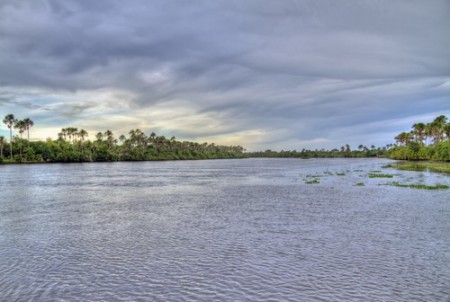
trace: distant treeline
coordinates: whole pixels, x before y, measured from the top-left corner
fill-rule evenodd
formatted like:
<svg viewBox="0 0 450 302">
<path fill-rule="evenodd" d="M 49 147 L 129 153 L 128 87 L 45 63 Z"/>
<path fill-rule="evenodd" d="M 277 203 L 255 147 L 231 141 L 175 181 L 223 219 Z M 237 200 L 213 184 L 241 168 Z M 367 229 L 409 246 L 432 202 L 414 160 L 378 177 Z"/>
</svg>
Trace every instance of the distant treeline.
<svg viewBox="0 0 450 302">
<path fill-rule="evenodd" d="M 426 124 L 421 122 L 413 125 L 411 132 L 403 132 L 395 137 L 396 144 L 389 144 L 383 147 L 370 146 L 369 148 L 360 144 L 357 150 L 352 150 L 348 144 L 339 149 L 327 150 L 308 150 L 304 149 L 300 151 L 277 151 L 268 150 L 260 152 L 255 152 L 248 154 L 252 157 L 267 157 L 271 158 L 275 157 L 284 158 L 349 158 L 372 157 L 382 157 L 405 160 L 427 160 L 450 161 L 450 124 L 446 116 L 442 115 L 437 117 L 431 122 Z"/>
<path fill-rule="evenodd" d="M 169 139 L 163 136 L 158 136 L 153 132 L 148 136 L 139 129 L 131 130 L 127 136 L 121 135 L 116 139 L 112 131 L 98 132 L 93 140 L 88 139 L 89 135 L 86 130 L 72 127 L 62 129 L 56 140 L 49 139 L 35 142 L 29 140 L 29 134 L 25 140 L 22 134 L 35 124 L 30 119 L 26 122 L 15 119 L 14 115 L 8 114 L 3 121 L 10 130 L 10 142 L 6 141 L 4 137 L 0 136 L 0 161 L 9 162 L 86 162 L 109 161 L 141 161 L 187 159 L 204 159 L 237 158 L 248 157 L 241 146 L 223 146 L 219 145 L 186 141 L 180 141 L 173 137 Z M 13 129 L 17 130 L 19 136 L 13 136 Z"/>
<path fill-rule="evenodd" d="M 387 147 L 379 148 L 375 148 L 375 146 L 370 146 L 370 148 L 362 145 L 358 145 L 358 150 L 352 150 L 348 144 L 339 149 L 325 150 L 326 149 L 316 150 L 311 150 L 303 149 L 300 151 L 292 150 L 294 151 L 285 151 L 283 150 L 278 152 L 276 151 L 268 150 L 256 152 L 249 153 L 250 157 L 282 158 L 349 158 L 377 157 L 385 156 L 384 155 L 387 151 Z"/>
</svg>

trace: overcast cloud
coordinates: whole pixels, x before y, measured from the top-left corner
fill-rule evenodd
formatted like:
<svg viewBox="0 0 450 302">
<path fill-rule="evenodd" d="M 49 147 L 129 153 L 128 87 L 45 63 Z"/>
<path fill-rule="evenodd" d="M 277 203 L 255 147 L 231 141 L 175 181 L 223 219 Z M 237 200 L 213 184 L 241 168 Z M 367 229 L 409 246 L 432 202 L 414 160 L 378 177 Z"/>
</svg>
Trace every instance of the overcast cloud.
<svg viewBox="0 0 450 302">
<path fill-rule="evenodd" d="M 31 135 L 37 138 L 55 137 L 62 127 L 72 126 L 88 130 L 92 139 L 97 131 L 112 130 L 118 136 L 135 128 L 185 140 L 207 141 L 223 144 L 240 144 L 250 150 L 276 149 L 333 148 L 349 143 L 354 148 L 360 144 L 381 146 L 393 142 L 393 137 L 399 132 L 408 130 L 412 123 L 419 121 L 428 122 L 438 115 L 445 114 L 450 117 L 450 0 L 369 0 L 365 1 L 287 0 L 143 1 L 85 0 L 1 0 L 0 5 L 0 115 L 13 113 L 20 118 L 29 117 L 36 122 Z M 9 137 L 6 128 L 2 123 L 0 134 Z"/>
</svg>

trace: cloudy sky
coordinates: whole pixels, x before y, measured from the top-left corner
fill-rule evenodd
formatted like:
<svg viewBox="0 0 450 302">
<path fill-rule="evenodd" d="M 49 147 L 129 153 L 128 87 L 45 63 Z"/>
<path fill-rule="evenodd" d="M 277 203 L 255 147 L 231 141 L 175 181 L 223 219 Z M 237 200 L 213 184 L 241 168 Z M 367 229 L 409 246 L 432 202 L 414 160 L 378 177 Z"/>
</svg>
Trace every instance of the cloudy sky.
<svg viewBox="0 0 450 302">
<path fill-rule="evenodd" d="M 347 143 L 356 148 L 359 144 L 383 146 L 392 142 L 396 133 L 409 130 L 413 122 L 429 122 L 437 115 L 444 114 L 450 117 L 450 0 L 283 0 L 127 0 L 0 0 L 0 116 L 13 113 L 19 118 L 29 117 L 36 122 L 31 134 L 34 139 L 54 138 L 62 127 L 72 126 L 87 129 L 92 139 L 97 131 L 111 130 L 118 136 L 136 128 L 168 137 L 175 136 L 179 139 L 243 145 L 247 150 L 337 148 Z M 9 137 L 8 129 L 2 123 L 0 134 Z"/>
</svg>

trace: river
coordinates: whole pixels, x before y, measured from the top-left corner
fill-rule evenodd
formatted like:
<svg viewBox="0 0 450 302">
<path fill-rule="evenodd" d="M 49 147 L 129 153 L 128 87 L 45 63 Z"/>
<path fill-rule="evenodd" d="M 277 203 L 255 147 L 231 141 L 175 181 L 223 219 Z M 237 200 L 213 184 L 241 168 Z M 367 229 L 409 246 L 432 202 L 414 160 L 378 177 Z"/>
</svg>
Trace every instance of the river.
<svg viewBox="0 0 450 302">
<path fill-rule="evenodd" d="M 227 160 L 21 165 L 0 165 L 0 301 L 450 301 L 450 190 L 422 190 L 386 185 L 391 182 L 435 184 L 450 184 L 449 175 L 395 170 L 384 167 L 388 160 L 374 159 L 243 159 Z M 370 173 L 392 174 L 391 178 L 369 178 Z"/>
</svg>

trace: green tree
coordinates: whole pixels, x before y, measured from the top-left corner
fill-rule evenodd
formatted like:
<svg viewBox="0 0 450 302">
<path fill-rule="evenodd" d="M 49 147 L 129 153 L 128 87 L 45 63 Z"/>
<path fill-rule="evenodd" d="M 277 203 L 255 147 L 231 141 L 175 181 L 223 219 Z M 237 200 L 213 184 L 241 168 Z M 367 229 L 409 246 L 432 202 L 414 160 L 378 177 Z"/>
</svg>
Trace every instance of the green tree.
<svg viewBox="0 0 450 302">
<path fill-rule="evenodd" d="M 76 139 L 78 131 L 78 129 L 73 127 L 70 127 L 65 129 L 68 137 L 69 138 L 69 142 L 74 142 L 75 138 Z"/>
<path fill-rule="evenodd" d="M 4 158 L 3 157 L 3 148 L 5 144 L 5 140 L 4 136 L 0 136 L 0 159 Z"/>
<path fill-rule="evenodd" d="M 20 158 L 22 161 L 22 152 L 23 148 L 22 144 L 23 140 L 22 136 L 23 134 L 26 130 L 26 124 L 25 120 L 20 120 L 15 123 L 14 128 L 18 129 L 20 136 L 19 146 Z"/>
<path fill-rule="evenodd" d="M 114 137 L 113 132 L 109 130 L 108 130 L 106 131 L 105 131 L 104 135 L 106 138 L 107 143 L 108 143 L 110 149 L 113 145 L 114 145 L 116 141 Z"/>
<path fill-rule="evenodd" d="M 86 137 L 88 136 L 88 132 L 86 130 L 82 129 L 78 132 L 77 136 L 80 138 L 81 142 L 83 142 L 85 138 Z"/>
<path fill-rule="evenodd" d="M 24 120 L 19 120 L 19 122 L 18 120 L 14 126 L 14 128 L 16 128 L 19 132 L 20 137 L 22 140 L 22 136 L 23 134 L 26 130 L 26 124 Z"/>
<path fill-rule="evenodd" d="M 27 136 L 28 144 L 29 145 L 30 138 L 29 131 L 30 133 L 30 128 L 34 126 L 34 122 L 29 118 L 26 118 L 23 120 L 25 124 L 25 128 L 27 132 Z"/>
<path fill-rule="evenodd" d="M 413 130 L 413 133 L 416 140 L 420 145 L 424 145 L 424 141 L 426 133 L 426 125 L 423 123 L 416 123 L 412 126 Z"/>
<path fill-rule="evenodd" d="M 98 132 L 96 135 L 96 138 L 97 142 L 102 142 L 103 140 L 103 134 L 102 132 Z"/>
<path fill-rule="evenodd" d="M 432 137 L 433 142 L 440 142 L 443 140 L 444 132 L 444 125 L 445 127 L 447 121 L 447 117 L 443 115 L 440 115 L 433 120 L 433 122 L 427 125 L 428 129 L 428 133 L 430 137 Z"/>
<path fill-rule="evenodd" d="M 12 129 L 17 121 L 13 114 L 7 114 L 3 120 L 3 122 L 10 130 L 10 155 L 11 161 L 13 158 L 12 139 Z"/>
<path fill-rule="evenodd" d="M 125 142 L 126 138 L 123 134 L 119 136 L 119 141 L 123 144 Z"/>
<path fill-rule="evenodd" d="M 405 145 L 409 143 L 411 139 L 411 133 L 403 132 L 401 133 L 395 137 L 395 139 L 397 142 L 397 143 Z"/>
<path fill-rule="evenodd" d="M 78 137 L 81 139 L 77 142 L 79 146 L 79 150 L 84 159 L 86 157 L 83 151 L 83 145 L 85 138 L 86 137 L 88 136 L 88 132 L 86 130 L 82 129 L 78 132 L 77 133 L 77 137 Z"/>
<path fill-rule="evenodd" d="M 444 125 L 443 130 L 446 137 L 449 142 L 450 140 L 450 123 L 446 123 L 448 124 Z"/>
</svg>

